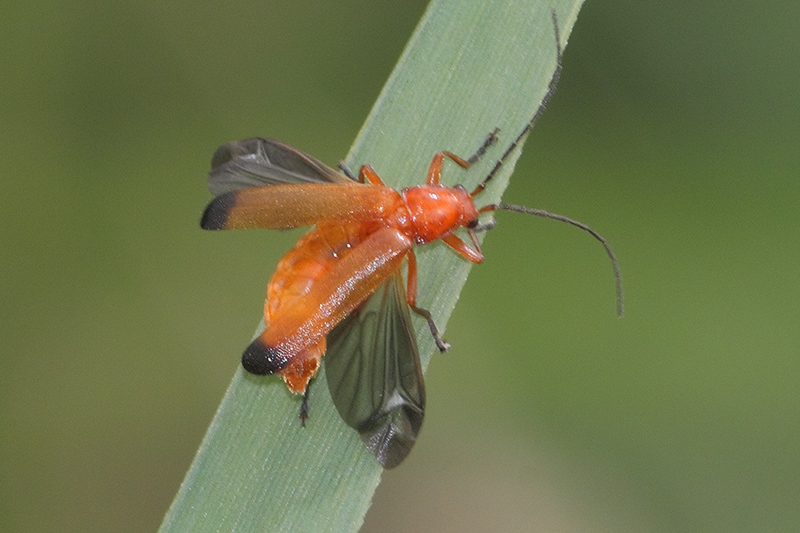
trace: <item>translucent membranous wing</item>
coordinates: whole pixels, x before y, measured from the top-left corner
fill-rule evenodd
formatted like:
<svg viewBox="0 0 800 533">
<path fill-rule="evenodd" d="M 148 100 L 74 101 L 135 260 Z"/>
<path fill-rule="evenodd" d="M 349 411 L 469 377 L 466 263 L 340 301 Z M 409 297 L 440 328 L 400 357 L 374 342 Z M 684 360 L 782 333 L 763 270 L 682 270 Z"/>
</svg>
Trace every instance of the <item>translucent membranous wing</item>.
<svg viewBox="0 0 800 533">
<path fill-rule="evenodd" d="M 335 328 L 328 336 L 328 348 L 325 360 L 327 380 L 335 406 L 346 423 L 357 430 L 367 448 L 384 468 L 392 468 L 402 462 L 411 450 L 423 422 L 425 401 L 424 383 L 408 307 L 404 301 L 402 276 L 397 271 L 374 294 Z"/>
<path fill-rule="evenodd" d="M 207 185 L 213 195 L 218 196 L 224 193 L 245 188 L 282 184 L 325 183 L 352 183 L 351 179 L 321 162 L 315 158 L 299 150 L 272 139 L 251 138 L 240 141 L 230 142 L 219 147 L 213 156 Z"/>
</svg>

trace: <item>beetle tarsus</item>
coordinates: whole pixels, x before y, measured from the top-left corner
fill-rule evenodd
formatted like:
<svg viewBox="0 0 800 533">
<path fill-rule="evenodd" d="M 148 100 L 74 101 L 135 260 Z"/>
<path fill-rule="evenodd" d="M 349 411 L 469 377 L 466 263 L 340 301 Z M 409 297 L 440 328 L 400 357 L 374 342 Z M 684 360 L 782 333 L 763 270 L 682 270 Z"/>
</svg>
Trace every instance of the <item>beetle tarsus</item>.
<svg viewBox="0 0 800 533">
<path fill-rule="evenodd" d="M 411 310 L 425 318 L 428 323 L 430 330 L 436 344 L 436 345 L 440 352 L 448 351 L 451 346 L 450 344 L 443 340 L 430 312 L 428 310 L 411 305 Z"/>
<path fill-rule="evenodd" d="M 309 418 L 309 407 L 308 403 L 310 390 L 312 382 L 309 382 L 303 395 L 301 403 L 299 416 L 301 423 L 301 427 L 306 427 L 306 422 Z"/>
<path fill-rule="evenodd" d="M 448 351 L 451 346 L 451 345 L 436 334 L 434 334 L 434 339 L 437 346 L 440 352 L 444 352 Z"/>
</svg>

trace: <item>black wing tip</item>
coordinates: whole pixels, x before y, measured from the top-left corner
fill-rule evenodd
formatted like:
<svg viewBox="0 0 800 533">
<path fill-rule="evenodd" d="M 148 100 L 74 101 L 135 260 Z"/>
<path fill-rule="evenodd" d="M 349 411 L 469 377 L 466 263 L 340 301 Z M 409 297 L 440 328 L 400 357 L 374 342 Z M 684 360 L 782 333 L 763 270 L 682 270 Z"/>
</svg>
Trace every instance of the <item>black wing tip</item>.
<svg viewBox="0 0 800 533">
<path fill-rule="evenodd" d="M 228 221 L 230 214 L 236 203 L 236 197 L 235 192 L 231 192 L 220 195 L 209 203 L 204 212 L 201 221 L 201 228 L 208 230 L 219 230 L 226 229 L 226 225 Z"/>
<path fill-rule="evenodd" d="M 394 468 L 403 462 L 409 454 L 414 444 L 416 436 L 410 438 L 392 433 L 391 428 L 386 428 L 383 432 L 374 433 L 362 432 L 361 437 L 365 446 L 372 454 L 380 465 L 386 470 Z"/>
<path fill-rule="evenodd" d="M 421 428 L 424 417 L 424 405 L 405 404 L 404 406 L 392 410 L 377 418 L 367 421 L 358 428 L 363 443 L 384 469 L 391 469 L 402 463 L 409 454 L 415 442 Z"/>
<path fill-rule="evenodd" d="M 266 346 L 259 337 L 248 346 L 243 354 L 242 359 L 242 365 L 247 372 L 257 375 L 270 375 L 278 372 L 287 366 L 289 360 L 280 349 L 273 347 Z"/>
<path fill-rule="evenodd" d="M 393 469 L 398 466 L 404 461 L 411 451 L 410 447 L 401 450 L 395 449 L 388 451 L 383 455 L 375 455 L 376 459 L 385 470 Z"/>
</svg>

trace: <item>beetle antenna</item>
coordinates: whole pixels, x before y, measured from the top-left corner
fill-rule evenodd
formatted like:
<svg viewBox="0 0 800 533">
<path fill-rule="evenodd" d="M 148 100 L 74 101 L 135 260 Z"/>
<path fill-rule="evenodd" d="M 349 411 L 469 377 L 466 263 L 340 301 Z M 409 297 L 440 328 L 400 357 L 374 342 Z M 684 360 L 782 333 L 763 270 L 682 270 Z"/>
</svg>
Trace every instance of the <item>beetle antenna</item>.
<svg viewBox="0 0 800 533">
<path fill-rule="evenodd" d="M 590 227 L 580 222 L 565 216 L 549 212 L 544 210 L 532 208 L 525 206 L 510 204 L 494 204 L 478 209 L 482 213 L 497 210 L 506 210 L 519 212 L 551 219 L 567 223 L 577 227 L 589 233 L 604 246 L 606 252 L 611 261 L 616 283 L 616 295 L 617 315 L 621 317 L 624 309 L 623 298 L 623 290 L 621 274 L 617 258 L 606 239 Z"/>
<path fill-rule="evenodd" d="M 544 112 L 547 105 L 554 94 L 561 74 L 562 66 L 562 49 L 560 39 L 560 34 L 556 12 L 552 9 L 552 17 L 554 28 L 556 47 L 556 67 L 550 81 L 546 92 L 539 106 L 531 119 L 503 154 L 483 181 L 474 190 L 470 195 L 473 197 L 482 192 L 490 180 L 498 173 L 513 150 L 521 143 L 523 139 L 532 129 L 537 121 Z"/>
</svg>

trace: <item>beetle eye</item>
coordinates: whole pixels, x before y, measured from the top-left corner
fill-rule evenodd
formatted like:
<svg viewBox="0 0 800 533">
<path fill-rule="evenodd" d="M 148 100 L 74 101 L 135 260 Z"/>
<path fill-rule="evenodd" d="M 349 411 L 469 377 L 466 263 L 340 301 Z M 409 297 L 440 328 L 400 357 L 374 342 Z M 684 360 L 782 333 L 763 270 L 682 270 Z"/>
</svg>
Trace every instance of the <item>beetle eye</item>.
<svg viewBox="0 0 800 533">
<path fill-rule="evenodd" d="M 462 190 L 466 191 L 466 189 L 463 185 L 459 184 L 457 184 L 452 187 L 455 189 Z"/>
<path fill-rule="evenodd" d="M 477 227 L 479 223 L 479 220 L 476 218 L 467 223 L 466 227 L 469 229 L 473 229 Z"/>
</svg>

